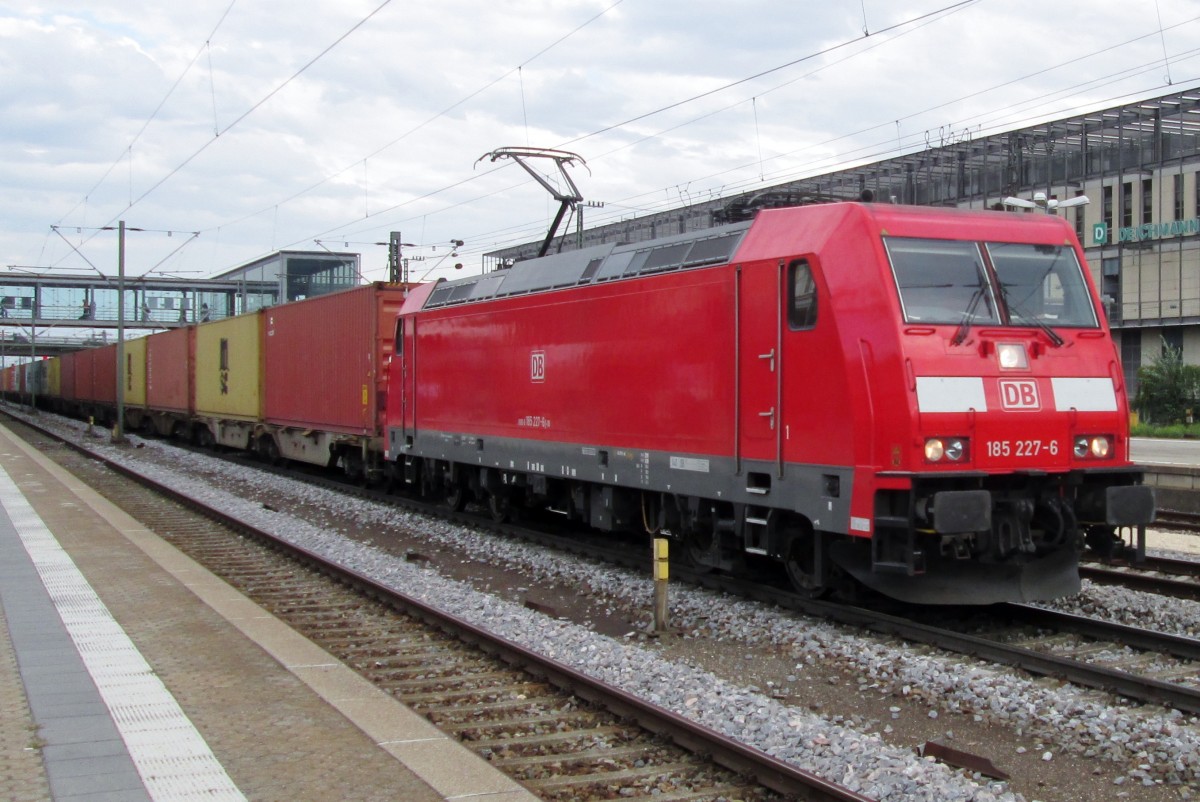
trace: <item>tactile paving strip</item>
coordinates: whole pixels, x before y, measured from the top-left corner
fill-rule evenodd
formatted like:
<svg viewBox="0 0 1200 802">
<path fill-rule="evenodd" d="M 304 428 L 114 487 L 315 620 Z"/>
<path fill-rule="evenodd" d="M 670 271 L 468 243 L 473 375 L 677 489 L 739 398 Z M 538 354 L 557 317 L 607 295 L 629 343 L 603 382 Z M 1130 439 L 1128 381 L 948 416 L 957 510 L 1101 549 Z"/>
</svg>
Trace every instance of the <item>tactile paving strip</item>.
<svg viewBox="0 0 1200 802">
<path fill-rule="evenodd" d="M 4 469 L 0 467 L 0 499 L 114 721 L 150 796 L 156 800 L 245 800 L 197 730 L 117 622 Z"/>
</svg>

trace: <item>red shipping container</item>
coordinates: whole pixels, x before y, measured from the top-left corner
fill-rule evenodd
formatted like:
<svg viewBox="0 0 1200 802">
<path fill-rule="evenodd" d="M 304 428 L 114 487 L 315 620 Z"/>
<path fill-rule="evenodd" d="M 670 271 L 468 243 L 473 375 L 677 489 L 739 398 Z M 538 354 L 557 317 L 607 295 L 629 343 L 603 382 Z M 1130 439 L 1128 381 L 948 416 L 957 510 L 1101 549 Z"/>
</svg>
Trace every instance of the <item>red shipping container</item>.
<svg viewBox="0 0 1200 802">
<path fill-rule="evenodd" d="M 146 346 L 146 405 L 149 410 L 156 411 L 190 414 L 193 408 L 192 374 L 194 327 L 185 327 L 148 336 Z"/>
<path fill-rule="evenodd" d="M 60 396 L 65 401 L 73 401 L 77 399 L 75 384 L 75 375 L 80 352 L 69 352 L 63 354 L 60 359 Z"/>
<path fill-rule="evenodd" d="M 116 401 L 117 361 L 117 346 L 114 344 L 93 349 L 93 375 L 92 398 L 97 402 L 115 407 Z"/>
<path fill-rule="evenodd" d="M 81 402 L 89 402 L 94 400 L 94 374 L 95 352 L 92 348 L 76 352 L 74 379 L 74 399 Z"/>
<path fill-rule="evenodd" d="M 386 363 L 393 351 L 395 319 L 404 300 L 404 290 L 399 287 L 379 283 L 266 309 L 264 340 L 264 420 L 275 425 L 349 434 L 373 436 L 383 434 L 386 393 Z"/>
</svg>

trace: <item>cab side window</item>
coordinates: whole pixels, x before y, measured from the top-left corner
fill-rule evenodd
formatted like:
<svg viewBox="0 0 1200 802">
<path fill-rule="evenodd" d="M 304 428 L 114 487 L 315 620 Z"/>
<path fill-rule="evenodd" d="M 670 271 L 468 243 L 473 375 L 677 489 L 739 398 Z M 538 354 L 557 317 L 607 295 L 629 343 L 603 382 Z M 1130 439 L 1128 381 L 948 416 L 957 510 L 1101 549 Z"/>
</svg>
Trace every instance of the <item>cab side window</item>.
<svg viewBox="0 0 1200 802">
<path fill-rule="evenodd" d="M 796 260 L 788 267 L 788 293 L 789 297 L 788 314 L 789 327 L 793 330 L 809 329 L 815 326 L 817 319 L 818 304 L 817 289 L 811 268 L 806 260 Z"/>
</svg>

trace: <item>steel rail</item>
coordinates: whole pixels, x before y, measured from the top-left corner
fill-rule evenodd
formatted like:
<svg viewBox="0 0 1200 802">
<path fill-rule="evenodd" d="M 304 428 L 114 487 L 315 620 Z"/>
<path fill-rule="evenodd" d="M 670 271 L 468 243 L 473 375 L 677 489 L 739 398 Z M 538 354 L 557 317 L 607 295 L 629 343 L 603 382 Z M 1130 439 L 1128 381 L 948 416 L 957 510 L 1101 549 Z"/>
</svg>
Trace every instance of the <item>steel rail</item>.
<svg viewBox="0 0 1200 802">
<path fill-rule="evenodd" d="M 695 578 L 703 584 L 841 623 L 1013 667 L 1038 675 L 1061 678 L 1078 685 L 1111 692 L 1142 702 L 1164 704 L 1191 714 L 1200 714 L 1200 690 L 1145 677 L 1063 656 L 1059 656 L 923 623 L 910 618 L 872 609 L 801 598 L 790 592 L 738 580 L 715 582 L 702 576 Z M 1167 647 L 1179 655 L 1200 654 L 1200 640 L 1125 627 L 1131 640 L 1136 638 L 1140 648 L 1152 650 Z M 1107 632 L 1112 639 L 1120 626 L 1082 617 L 1064 615 L 1058 619 L 1064 627 L 1069 622 L 1076 631 Z M 1024 605 L 1000 605 L 999 609 L 1030 610 L 1026 616 L 1040 616 L 1047 623 L 1056 613 Z"/>
<path fill-rule="evenodd" d="M 1158 509 L 1156 513 L 1156 523 L 1159 527 L 1194 533 L 1200 532 L 1200 513 L 1165 509 Z"/>
<path fill-rule="evenodd" d="M 1194 579 L 1181 579 L 1176 576 L 1164 576 L 1149 572 L 1166 570 L 1152 567 L 1141 567 L 1135 564 L 1128 565 L 1094 564 L 1080 564 L 1079 569 L 1081 577 L 1102 584 L 1123 586 L 1132 589 L 1178 598 L 1196 600 L 1200 598 L 1200 574 Z"/>
<path fill-rule="evenodd" d="M 1114 642 L 1140 650 L 1177 657 L 1188 660 L 1200 660 L 1200 639 L 1152 630 L 1025 604 L 1009 604 L 1000 606 L 1001 611 L 1024 623 L 1037 626 L 1047 626 L 1076 633 L 1094 639 Z"/>
</svg>

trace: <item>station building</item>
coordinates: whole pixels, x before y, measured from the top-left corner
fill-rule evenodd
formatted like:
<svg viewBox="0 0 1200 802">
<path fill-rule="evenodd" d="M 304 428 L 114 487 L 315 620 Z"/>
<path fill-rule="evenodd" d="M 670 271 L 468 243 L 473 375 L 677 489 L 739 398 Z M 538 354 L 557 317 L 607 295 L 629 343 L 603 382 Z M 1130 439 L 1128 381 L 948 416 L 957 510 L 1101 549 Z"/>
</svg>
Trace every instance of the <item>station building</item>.
<svg viewBox="0 0 1200 802">
<path fill-rule="evenodd" d="M 358 286 L 363 282 L 361 271 L 361 255 L 356 253 L 301 251 L 284 250 L 275 252 L 215 276 L 211 280 L 215 282 L 234 282 L 256 287 L 261 285 L 271 288 L 268 293 L 255 297 L 253 305 L 246 305 L 244 312 L 278 303 L 305 299 Z"/>
<path fill-rule="evenodd" d="M 1005 197 L 1029 199 L 1042 192 L 1051 204 L 1085 194 L 1090 203 L 1055 211 L 1075 226 L 1119 346 L 1131 397 L 1139 367 L 1159 357 L 1167 346 L 1181 349 L 1185 362 L 1200 365 L 1200 86 L 986 137 L 961 137 L 902 156 L 586 230 L 553 243 L 552 252 L 613 242 L 631 243 L 750 218 L 759 208 L 869 198 L 876 201 L 980 209 L 1002 209 Z M 536 254 L 538 242 L 486 254 L 484 266 L 496 269 Z M 1048 213 L 1036 208 L 1017 213 Z"/>
</svg>

